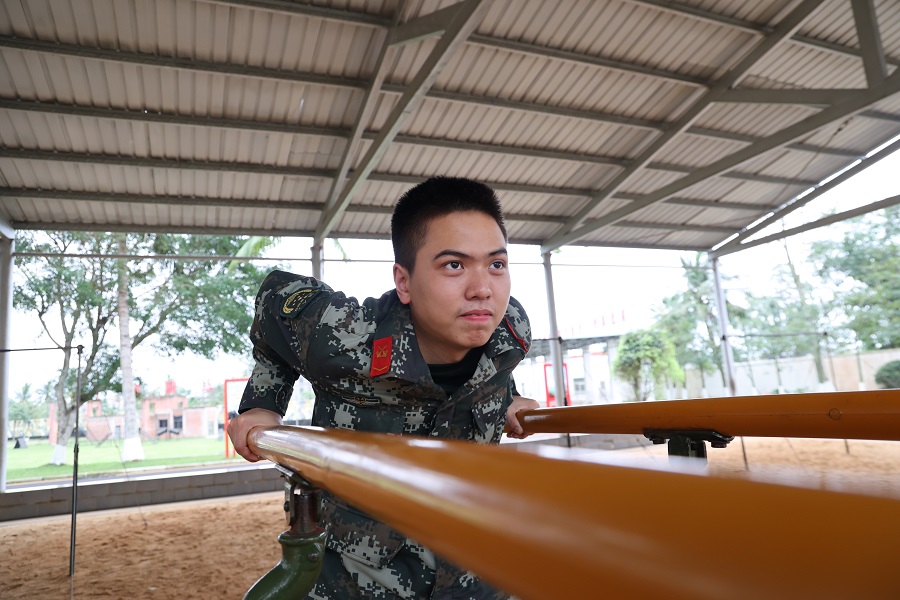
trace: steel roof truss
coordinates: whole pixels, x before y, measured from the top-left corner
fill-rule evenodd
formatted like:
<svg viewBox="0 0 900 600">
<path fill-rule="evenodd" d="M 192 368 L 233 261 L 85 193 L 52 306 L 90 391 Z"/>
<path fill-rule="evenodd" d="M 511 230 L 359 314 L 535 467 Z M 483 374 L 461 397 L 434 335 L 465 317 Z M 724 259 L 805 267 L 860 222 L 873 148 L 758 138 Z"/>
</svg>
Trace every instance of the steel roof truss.
<svg viewBox="0 0 900 600">
<path fill-rule="evenodd" d="M 584 226 L 563 235 L 558 234 L 545 243 L 544 248 L 554 249 L 562 245 L 573 241 L 600 227 L 617 221 L 632 213 L 702 181 L 735 167 L 768 151 L 786 144 L 830 123 L 844 118 L 876 102 L 900 91 L 900 69 L 882 83 L 874 87 L 860 92 L 846 101 L 824 110 L 773 134 L 756 143 L 723 158 L 649 194 L 639 201 L 605 215 L 590 227 Z"/>
<path fill-rule="evenodd" d="M 0 198 L 26 198 L 52 200 L 153 205 L 199 206 L 288 210 L 322 211 L 325 207 L 324 203 L 284 200 L 163 195 L 133 194 L 23 188 L 0 188 Z M 550 215 L 506 213 L 504 216 L 507 221 L 547 223 L 560 223 L 566 221 L 564 216 Z M 387 206 L 350 204 L 345 212 L 351 213 L 389 215 L 393 213 L 393 207 Z"/>
<path fill-rule="evenodd" d="M 812 222 L 738 245 L 714 251 L 713 256 L 718 257 L 802 233 L 866 214 L 891 207 L 900 203 L 900 194 L 856 208 L 824 217 Z"/>
<path fill-rule="evenodd" d="M 858 163 L 801 198 L 793 198 L 788 202 L 779 207 L 767 218 L 742 231 L 736 236 L 720 247 L 715 249 L 714 253 L 724 254 L 729 253 L 740 247 L 742 241 L 794 211 L 804 206 L 813 200 L 880 161 L 896 151 L 900 151 L 900 138 L 867 159 L 863 159 Z"/>
<path fill-rule="evenodd" d="M 824 0 L 804 0 L 774 28 L 772 33 L 764 38 L 738 62 L 736 66 L 730 70 L 695 102 L 670 128 L 653 142 L 630 167 L 619 173 L 607 187 L 595 196 L 576 215 L 569 223 L 542 245 L 542 252 L 549 252 L 602 225 L 587 227 L 582 226 L 583 220 L 598 204 L 615 193 L 636 171 L 654 159 L 661 149 L 676 136 L 688 129 L 708 106 L 719 99 L 725 92 L 738 84 L 756 64 L 796 32 L 809 15 L 821 5 Z M 621 213 L 615 210 L 612 214 Z"/>
<path fill-rule="evenodd" d="M 888 74 L 873 0 L 851 0 L 856 29 L 868 85 L 872 87 L 886 78 Z"/>
<path fill-rule="evenodd" d="M 343 189 L 338 201 L 328 209 L 316 230 L 315 239 L 320 240 L 328 236 L 359 188 L 376 165 L 407 119 L 419 105 L 443 68 L 482 19 L 490 3 L 480 0 L 466 0 L 458 4 L 451 20 L 447 25 L 445 33 L 429 55 L 407 89 L 398 101 L 376 139 L 372 142 L 353 175 Z"/>
<path fill-rule="evenodd" d="M 206 127 L 347 139 L 352 133 L 347 129 L 322 127 L 267 121 L 239 119 L 220 116 L 214 117 L 185 115 L 142 110 L 133 110 L 6 99 L 0 98 L 0 109 L 15 110 L 52 114 L 198 127 Z M 571 154 L 531 148 L 522 148 L 449 140 L 397 135 L 393 141 L 397 143 L 510 154 L 624 166 L 628 162 L 612 157 L 592 156 L 588 157 L 582 154 Z M 860 152 L 798 142 L 785 146 L 789 149 L 819 154 L 839 156 L 857 159 L 862 157 Z M 606 121 L 605 116 L 581 111 L 561 111 L 551 106 L 546 112 L 540 106 L 512 102 L 510 108 L 532 112 L 545 112 L 575 118 Z M 701 136 L 731 140 L 749 144 L 762 139 L 753 136 L 704 128 L 690 127 L 687 132 Z M 689 172 L 690 167 L 676 167 L 662 163 L 651 163 L 650 168 Z M 897 120 L 898 118 L 881 112 L 872 118 Z M 646 123 L 641 124 L 626 122 L 610 121 L 623 125 L 635 127 L 647 127 Z M 481 104 L 494 103 L 487 99 L 476 102 L 461 97 L 459 101 Z M 365 131 L 361 139 L 375 139 L 376 132 Z M 865 115 L 873 111 L 864 111 Z"/>
<path fill-rule="evenodd" d="M 735 103 L 764 103 L 799 104 L 822 108 L 843 101 L 859 91 L 852 89 L 762 89 L 740 88 L 725 91 L 717 101 Z"/>
</svg>

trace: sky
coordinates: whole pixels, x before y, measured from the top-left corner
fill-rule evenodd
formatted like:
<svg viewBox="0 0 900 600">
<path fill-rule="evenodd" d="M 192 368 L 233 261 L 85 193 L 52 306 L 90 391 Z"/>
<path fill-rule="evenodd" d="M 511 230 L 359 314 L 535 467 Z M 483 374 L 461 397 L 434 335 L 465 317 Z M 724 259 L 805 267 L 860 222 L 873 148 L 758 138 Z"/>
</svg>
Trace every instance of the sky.
<svg viewBox="0 0 900 600">
<path fill-rule="evenodd" d="M 662 299 L 686 288 L 679 259 L 693 259 L 693 253 L 655 250 L 591 248 L 564 247 L 552 255 L 555 296 L 561 336 L 568 338 L 616 334 L 650 325 Z M 392 287 L 392 251 L 388 241 L 341 239 L 341 246 L 353 263 L 341 262 L 342 254 L 333 241 L 326 242 L 324 280 L 333 288 L 360 299 L 380 295 Z M 138 347 L 134 354 L 135 371 L 149 389 L 162 389 L 169 378 L 187 392 L 199 395 L 206 384 L 218 385 L 226 379 L 246 376 L 251 368 L 249 342 L 246 356 L 222 356 L 213 362 L 196 356 L 158 357 L 151 348 Z M 835 212 L 841 212 L 900 193 L 900 155 L 899 151 L 784 218 L 784 227 L 791 228 Z M 777 241 L 721 257 L 720 264 L 730 301 L 743 290 L 760 294 L 771 293 L 777 284 L 772 275 L 786 262 L 783 242 Z M 509 252 L 513 294 L 525 307 L 531 319 L 535 339 L 549 337 L 550 331 L 542 258 L 537 246 L 512 245 Z M 35 390 L 52 378 L 58 368 L 57 351 L 11 353 L 9 394 L 14 397 L 26 382 Z M 17 311 L 12 320 L 11 340 L 13 349 L 53 346 L 35 317 Z M 787 245 L 796 264 L 806 260 L 810 243 L 823 239 L 840 239 L 847 225 L 837 224 L 788 238 Z M 265 254 L 271 258 L 310 257 L 309 238 L 284 238 Z M 282 264 L 295 273 L 311 274 L 310 260 L 295 260 Z M 767 228 L 763 235 L 782 230 L 778 222 Z"/>
</svg>

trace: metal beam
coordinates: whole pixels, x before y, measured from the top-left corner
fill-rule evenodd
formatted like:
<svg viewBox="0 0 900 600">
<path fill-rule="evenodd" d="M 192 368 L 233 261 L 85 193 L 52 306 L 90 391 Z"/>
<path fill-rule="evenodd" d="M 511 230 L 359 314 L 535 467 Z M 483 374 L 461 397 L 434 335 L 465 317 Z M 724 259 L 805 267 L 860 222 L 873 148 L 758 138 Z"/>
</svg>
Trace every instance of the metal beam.
<svg viewBox="0 0 900 600">
<path fill-rule="evenodd" d="M 737 171 L 731 171 L 720 174 L 719 176 L 725 178 L 776 184 L 785 185 L 812 186 L 816 185 L 819 181 L 806 180 L 762 174 L 741 172 Z M 690 173 L 700 167 L 658 162 L 652 162 L 646 165 L 647 169 L 659 170 L 673 172 Z M 616 197 L 622 197 L 617 194 Z"/>
<path fill-rule="evenodd" d="M 735 202 L 706 200 L 687 198 L 673 197 L 665 200 L 663 203 L 707 208 L 744 211 L 757 213 L 763 211 L 770 210 L 770 207 L 751 204 L 747 204 Z M 634 200 L 639 199 L 641 195 L 634 195 L 638 197 L 628 198 Z M 615 196 L 618 198 L 624 198 L 622 194 Z"/>
<path fill-rule="evenodd" d="M 15 237 L 16 230 L 7 220 L 0 216 L 0 238 L 9 240 L 13 240 Z"/>
<path fill-rule="evenodd" d="M 565 234 L 555 236 L 544 245 L 556 248 L 572 241 L 602 226 L 616 221 L 647 206 L 683 190 L 699 182 L 733 168 L 768 151 L 786 144 L 837 120 L 842 119 L 882 99 L 900 92 L 900 69 L 882 83 L 872 88 L 862 91 L 851 99 L 824 110 L 776 133 L 753 145 L 725 157 L 687 176 L 646 195 L 643 199 L 630 205 L 611 212 L 590 227 L 582 227 Z"/>
<path fill-rule="evenodd" d="M 668 144 L 674 137 L 687 130 L 712 102 L 716 102 L 721 95 L 739 83 L 755 65 L 797 31 L 808 16 L 821 5 L 823 0 L 804 0 L 786 16 L 773 32 L 746 54 L 733 69 L 729 70 L 712 88 L 708 90 L 664 133 L 655 140 L 634 162 L 631 167 L 623 170 L 608 184 L 606 188 L 592 198 L 560 232 L 550 238 L 542 247 L 542 251 L 549 251 L 557 248 L 580 237 L 576 232 L 587 233 L 581 225 L 588 214 L 601 202 L 615 193 L 635 172 L 654 159 L 664 146 Z M 723 169 L 714 174 L 727 170 Z"/>
<path fill-rule="evenodd" d="M 713 253 L 717 257 L 722 256 L 771 242 L 819 228 L 827 226 L 866 214 L 891 207 L 900 203 L 900 194 L 860 207 L 818 219 L 804 225 L 781 231 L 771 235 L 744 243 L 722 250 L 718 250 Z"/>
<path fill-rule="evenodd" d="M 768 25 L 739 20 L 735 18 L 667 0 L 629 0 L 634 3 L 649 6 L 672 13 L 677 14 L 743 31 L 748 33 L 761 34 L 769 34 L 774 30 Z M 838 55 L 858 57 L 862 54 L 859 49 L 845 46 L 827 41 L 798 34 L 791 37 L 790 42 Z M 900 65 L 900 61 L 887 59 L 887 62 L 892 65 Z"/>
<path fill-rule="evenodd" d="M 702 127 L 692 126 L 685 132 L 690 134 L 739 142 L 750 144 L 757 142 L 763 138 L 734 132 L 730 132 Z M 847 150 L 839 148 L 832 148 L 811 144 L 804 142 L 796 142 L 784 146 L 788 149 L 819 154 L 839 156 L 857 159 L 862 157 L 865 153 L 852 150 Z M 858 114 L 865 117 L 865 111 Z"/>
<path fill-rule="evenodd" d="M 664 122 L 612 114 L 569 108 L 559 106 L 543 105 L 494 97 L 474 96 L 469 94 L 439 90 L 429 90 L 428 97 L 447 101 L 509 109 L 527 112 L 558 116 L 644 129 L 661 132 L 667 128 L 668 124 Z M 394 84 L 385 84 L 383 88 L 385 92 L 402 93 L 404 87 Z"/>
<path fill-rule="evenodd" d="M 664 80 L 674 84 L 688 85 L 697 88 L 706 88 L 711 84 L 707 79 L 664 70 L 613 59 L 583 54 L 558 48 L 539 46 L 513 40 L 478 34 L 473 34 L 468 41 L 472 43 L 493 48 L 498 48 L 512 52 L 570 62 L 641 75 Z"/>
<path fill-rule="evenodd" d="M 375 14 L 356 12 L 307 4 L 301 4 L 291 0 L 203 0 L 208 3 L 272 12 L 281 14 L 310 17 L 381 28 L 386 28 L 390 26 L 390 20 Z"/>
<path fill-rule="evenodd" d="M 325 207 L 324 203 L 300 201 L 261 199 L 229 198 L 165 195 L 131 194 L 26 188 L 0 188 L 0 198 L 33 198 L 79 202 L 92 202 L 194 207 L 204 206 L 209 207 L 268 209 L 280 210 L 309 211 L 322 211 Z M 546 215 L 508 213 L 504 214 L 505 220 L 518 222 L 559 223 L 565 222 L 566 217 L 562 215 Z M 392 206 L 358 205 L 350 204 L 346 212 L 376 215 L 391 215 L 394 211 Z M 0 219 L 0 234 L 4 233 L 2 219 Z"/>
<path fill-rule="evenodd" d="M 258 121 L 220 117 L 216 118 L 130 110 L 4 99 L 0 99 L 0 109 L 14 110 L 104 119 L 115 119 L 136 122 L 185 126 L 234 129 L 243 131 L 272 132 L 294 135 L 303 135 L 345 139 L 351 136 L 351 131 L 346 129 L 317 127 L 267 121 Z M 469 150 L 529 157 L 544 158 L 621 166 L 625 166 L 628 162 L 621 158 L 588 155 L 530 148 L 523 148 L 471 142 L 397 135 L 393 142 L 404 144 L 461 150 Z M 371 140 L 377 138 L 377 132 L 361 132 L 361 138 Z"/>
<path fill-rule="evenodd" d="M 458 9 L 458 5 L 451 5 L 410 21 L 399 23 L 392 27 L 388 35 L 387 42 L 388 46 L 398 46 L 420 41 L 427 38 L 442 35 L 447 29 Z"/>
<path fill-rule="evenodd" d="M 452 140 L 428 138 L 413 136 L 398 136 L 393 140 L 397 143 L 421 146 L 509 155 L 514 156 L 537 158 L 605 165 L 624 168 L 630 164 L 628 160 L 621 158 L 534 148 L 507 146 L 476 142 L 464 142 Z"/>
<path fill-rule="evenodd" d="M 818 185 L 819 180 L 811 180 L 779 176 L 749 173 L 734 171 L 729 171 L 719 175 L 725 178 L 787 186 L 793 186 L 812 187 Z"/>
<path fill-rule="evenodd" d="M 142 110 L 131 110 L 119 108 L 103 108 L 94 106 L 62 104 L 54 102 L 31 101 L 0 98 L 0 109 L 32 112 L 89 118 L 120 120 L 132 122 L 159 124 L 168 124 L 193 127 L 220 128 L 256 132 L 273 132 L 294 135 L 316 136 L 346 139 L 351 134 L 348 129 L 320 127 L 273 121 L 246 120 L 221 116 L 198 116 Z"/>
<path fill-rule="evenodd" d="M 405 92 L 398 101 L 377 137 L 372 143 L 343 190 L 338 201 L 328 209 L 316 230 L 316 239 L 320 240 L 328 236 L 357 191 L 380 160 L 389 145 L 407 119 L 418 107 L 439 74 L 482 19 L 490 4 L 482 0 L 466 0 L 456 5 L 458 9 L 446 31 L 427 58 Z"/>
<path fill-rule="evenodd" d="M 726 103 L 765 103 L 788 104 L 800 104 L 818 108 L 822 108 L 845 100 L 859 91 L 855 89 L 766 89 L 738 88 L 725 91 L 716 102 Z"/>
<path fill-rule="evenodd" d="M 588 197 L 593 192 L 587 189 L 571 188 L 561 188 L 502 182 L 483 181 L 497 191 L 506 191 L 515 193 L 538 194 L 542 195 L 561 196 L 583 199 Z M 371 173 L 368 180 L 408 185 L 416 185 L 424 180 L 425 176 L 418 176 L 384 173 Z"/>
<path fill-rule="evenodd" d="M 868 85 L 872 87 L 885 79 L 888 74 L 875 8 L 873 0 L 851 0 L 851 4 L 864 68 Z"/>
<path fill-rule="evenodd" d="M 324 207 L 323 203 L 284 200 L 206 197 L 173 195 L 157 195 L 59 190 L 28 188 L 0 188 L 0 198 L 28 198 L 82 202 L 120 203 L 131 204 L 194 207 L 251 208 L 304 211 L 321 211 Z"/>
<path fill-rule="evenodd" d="M 0 36 L 0 47 L 16 48 L 22 50 L 70 56 L 122 63 L 136 64 L 158 68 L 163 67 L 197 72 L 212 73 L 308 84 L 363 89 L 369 82 L 362 80 L 282 69 L 276 69 L 255 65 L 243 65 L 228 63 L 204 61 L 178 57 L 166 57 L 145 53 L 133 52 L 32 39 L 27 39 L 10 36 Z"/>
<path fill-rule="evenodd" d="M 82 153 L 65 153 L 34 150 L 24 150 L 5 148 L 0 148 L 0 158 L 60 162 L 68 162 L 151 168 L 250 173 L 315 178 L 331 178 L 335 175 L 333 170 L 317 168 L 230 162 L 186 160 Z"/>
<path fill-rule="evenodd" d="M 665 230 L 670 231 L 692 231 L 731 234 L 735 232 L 733 227 L 729 227 L 710 225 L 697 225 L 682 223 L 658 223 L 652 222 L 630 221 L 622 220 L 613 225 L 617 227 L 625 227 L 643 229 Z"/>
<path fill-rule="evenodd" d="M 769 217 L 740 232 L 737 236 L 719 247 L 714 249 L 714 253 L 727 253 L 738 247 L 744 240 L 805 205 L 858 174 L 897 151 L 900 151 L 900 138 L 876 154 L 858 163 L 801 198 L 793 198 L 788 202 L 775 209 Z M 899 71 L 892 78 L 897 78 Z"/>
</svg>

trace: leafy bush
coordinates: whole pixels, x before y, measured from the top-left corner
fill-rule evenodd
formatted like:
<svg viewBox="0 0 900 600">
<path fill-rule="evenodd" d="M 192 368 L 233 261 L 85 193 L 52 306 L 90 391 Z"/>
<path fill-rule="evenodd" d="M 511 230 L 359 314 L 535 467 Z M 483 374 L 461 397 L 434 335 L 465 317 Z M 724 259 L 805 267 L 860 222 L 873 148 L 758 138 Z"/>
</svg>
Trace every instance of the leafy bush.
<svg viewBox="0 0 900 600">
<path fill-rule="evenodd" d="M 900 388 L 900 360 L 885 363 L 877 372 L 875 376 L 875 381 L 883 388 Z"/>
</svg>

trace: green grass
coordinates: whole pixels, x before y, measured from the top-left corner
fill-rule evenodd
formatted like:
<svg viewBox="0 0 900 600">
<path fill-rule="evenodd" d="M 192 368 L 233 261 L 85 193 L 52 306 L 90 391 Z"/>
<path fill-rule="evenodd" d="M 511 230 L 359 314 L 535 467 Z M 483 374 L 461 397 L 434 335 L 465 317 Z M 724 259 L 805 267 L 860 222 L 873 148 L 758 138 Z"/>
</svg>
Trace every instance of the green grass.
<svg viewBox="0 0 900 600">
<path fill-rule="evenodd" d="M 224 442 L 219 439 L 193 438 L 150 441 L 141 440 L 146 460 L 126 463 L 124 467 L 120 459 L 122 440 L 117 440 L 118 446 L 110 439 L 101 445 L 82 439 L 79 443 L 79 476 L 88 475 L 131 473 L 150 467 L 171 466 L 231 461 L 224 456 Z M 28 448 L 14 448 L 14 442 L 7 442 L 7 482 L 28 480 L 71 477 L 74 458 L 74 439 L 68 443 L 67 465 L 49 465 L 53 448 L 47 440 L 28 440 Z"/>
</svg>

